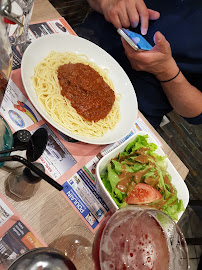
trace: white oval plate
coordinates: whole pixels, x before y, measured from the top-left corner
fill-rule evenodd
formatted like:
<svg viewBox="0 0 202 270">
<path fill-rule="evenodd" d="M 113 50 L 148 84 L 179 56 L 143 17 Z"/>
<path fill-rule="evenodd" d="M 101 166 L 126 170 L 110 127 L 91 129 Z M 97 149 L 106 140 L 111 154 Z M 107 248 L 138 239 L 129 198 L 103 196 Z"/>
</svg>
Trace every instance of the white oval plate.
<svg viewBox="0 0 202 270">
<path fill-rule="evenodd" d="M 133 86 L 125 72 L 117 62 L 106 52 L 98 46 L 87 40 L 76 36 L 60 33 L 62 34 L 53 34 L 44 36 L 34 41 L 26 50 L 23 56 L 21 66 L 21 75 L 24 86 L 29 98 L 37 110 L 46 121 L 63 133 L 77 140 L 92 144 L 109 144 L 119 140 L 128 134 L 131 130 L 137 118 L 138 109 L 136 95 Z M 114 84 L 115 92 L 121 94 L 120 107 L 120 116 L 121 118 L 113 130 L 108 131 L 103 137 L 96 138 L 92 138 L 76 135 L 53 120 L 45 110 L 43 106 L 39 102 L 32 84 L 31 78 L 34 73 L 34 67 L 52 50 L 59 52 L 70 52 L 87 55 L 90 61 L 94 62 L 101 68 L 106 68 L 110 71 L 108 75 Z"/>
</svg>

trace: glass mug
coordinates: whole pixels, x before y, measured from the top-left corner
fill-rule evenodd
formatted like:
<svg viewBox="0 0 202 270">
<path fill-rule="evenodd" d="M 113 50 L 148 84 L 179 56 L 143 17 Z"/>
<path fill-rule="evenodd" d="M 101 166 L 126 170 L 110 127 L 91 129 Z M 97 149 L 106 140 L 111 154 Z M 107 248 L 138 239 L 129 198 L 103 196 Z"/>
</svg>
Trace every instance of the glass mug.
<svg viewBox="0 0 202 270">
<path fill-rule="evenodd" d="M 188 249 L 183 235 L 180 229 L 174 221 L 168 216 L 159 210 L 146 208 L 137 206 L 128 206 L 118 210 L 104 221 L 97 232 L 92 243 L 85 246 L 85 242 L 80 240 L 81 236 L 76 226 L 63 232 L 63 241 L 57 240 L 53 246 L 68 256 L 79 270 L 128 270 L 126 269 L 135 270 L 184 270 L 189 269 Z M 83 233 L 82 238 L 86 233 L 86 240 L 91 238 L 85 231 L 81 230 Z M 74 249 L 74 256 L 70 255 Z M 74 235 L 74 241 L 71 240 Z"/>
<path fill-rule="evenodd" d="M 96 270 L 109 270 L 113 269 L 120 270 L 132 269 L 145 270 L 164 270 L 173 269 L 184 270 L 189 269 L 188 249 L 183 235 L 180 229 L 172 219 L 161 211 L 154 209 L 149 209 L 131 206 L 123 208 L 114 213 L 106 223 L 101 227 L 96 236 L 94 241 L 92 254 Z"/>
</svg>

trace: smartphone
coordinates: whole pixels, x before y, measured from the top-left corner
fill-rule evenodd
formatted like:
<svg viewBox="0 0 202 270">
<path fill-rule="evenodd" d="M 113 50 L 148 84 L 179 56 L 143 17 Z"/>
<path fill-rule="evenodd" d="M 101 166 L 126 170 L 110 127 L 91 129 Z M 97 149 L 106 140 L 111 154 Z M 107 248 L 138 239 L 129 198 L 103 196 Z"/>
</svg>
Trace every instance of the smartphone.
<svg viewBox="0 0 202 270">
<path fill-rule="evenodd" d="M 151 50 L 153 48 L 145 38 L 141 35 L 132 31 L 128 30 L 124 28 L 120 28 L 116 30 L 128 43 L 133 49 L 137 50 L 141 49 L 142 50 Z"/>
</svg>

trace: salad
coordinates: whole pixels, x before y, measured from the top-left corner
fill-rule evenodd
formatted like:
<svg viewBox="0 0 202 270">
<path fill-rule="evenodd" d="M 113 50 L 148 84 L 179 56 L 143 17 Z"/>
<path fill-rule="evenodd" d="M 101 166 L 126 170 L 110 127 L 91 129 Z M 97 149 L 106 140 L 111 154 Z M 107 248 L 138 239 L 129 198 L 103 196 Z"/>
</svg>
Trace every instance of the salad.
<svg viewBox="0 0 202 270">
<path fill-rule="evenodd" d="M 172 183 L 170 174 L 167 171 L 167 167 L 166 156 L 159 156 L 155 151 L 157 148 L 157 144 L 147 142 L 148 135 L 142 136 L 138 135 L 135 140 L 129 143 L 126 147 L 124 151 L 120 153 L 107 164 L 106 171 L 101 176 L 104 185 L 119 208 L 132 204 L 141 205 L 141 204 L 148 205 L 157 209 L 161 210 L 175 220 L 178 220 L 178 213 L 184 210 L 183 201 L 177 197 L 177 191 L 175 187 Z"/>
</svg>

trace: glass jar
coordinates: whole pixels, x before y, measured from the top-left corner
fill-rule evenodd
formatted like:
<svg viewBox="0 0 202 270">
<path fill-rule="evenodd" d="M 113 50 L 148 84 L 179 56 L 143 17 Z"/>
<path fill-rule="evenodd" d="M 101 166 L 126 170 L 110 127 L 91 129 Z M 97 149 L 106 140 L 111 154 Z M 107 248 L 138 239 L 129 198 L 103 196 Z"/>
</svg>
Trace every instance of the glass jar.
<svg viewBox="0 0 202 270">
<path fill-rule="evenodd" d="M 27 199 L 35 195 L 40 186 L 40 182 L 42 178 L 30 170 L 29 168 L 25 167 L 15 169 L 9 176 L 8 179 L 8 187 L 9 191 L 19 198 L 22 199 Z M 37 168 L 44 172 L 45 172 L 44 166 L 38 162 L 34 162 L 36 163 L 33 163 Z"/>
<path fill-rule="evenodd" d="M 8 81 L 10 77 L 12 68 L 12 62 L 13 58 L 12 51 L 8 35 L 8 29 L 7 25 L 4 21 L 4 16 L 3 18 L 2 13 L 0 13 L 0 107 L 6 90 Z M 4 119 L 0 116 L 0 150 L 3 150 L 11 148 L 13 143 L 13 137 L 10 128 Z M 0 0 L 0 10 L 1 12 L 4 7 L 9 7 L 7 0 Z M 3 162 L 0 162 L 0 168 L 3 164 Z M 7 155 L 9 154 L 5 154 L 3 155 Z"/>
<path fill-rule="evenodd" d="M 12 62 L 13 58 L 12 55 L 12 51 L 8 36 L 7 30 L 7 26 L 4 22 L 4 18 L 0 15 L 0 60 L 0 107 L 2 102 L 7 85 L 8 81 L 9 80 L 12 68 Z M 2 2 L 3 1 L 0 1 L 0 5 Z"/>
</svg>

